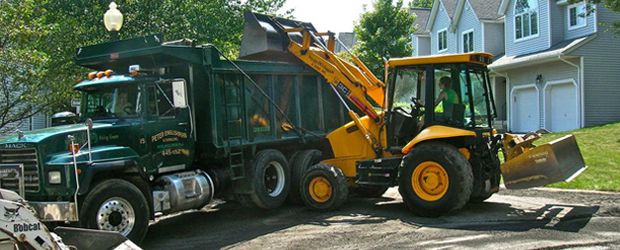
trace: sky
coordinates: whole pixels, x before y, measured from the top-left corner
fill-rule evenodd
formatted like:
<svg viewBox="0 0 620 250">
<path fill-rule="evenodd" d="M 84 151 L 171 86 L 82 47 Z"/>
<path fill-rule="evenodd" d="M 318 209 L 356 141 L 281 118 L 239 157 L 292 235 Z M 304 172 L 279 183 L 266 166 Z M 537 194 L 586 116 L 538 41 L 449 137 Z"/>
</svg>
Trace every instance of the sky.
<svg viewBox="0 0 620 250">
<path fill-rule="evenodd" d="M 366 5 L 368 10 L 372 10 L 372 4 L 373 0 L 287 0 L 283 8 L 285 10 L 293 8 L 294 10 L 293 14 L 296 20 L 307 22 L 311 22 L 315 27 L 319 31 L 346 32 L 352 32 L 353 30 L 354 22 L 359 20 L 360 14 L 364 12 L 364 5 Z M 405 0 L 404 2 L 404 6 L 408 6 L 409 1 Z"/>
</svg>

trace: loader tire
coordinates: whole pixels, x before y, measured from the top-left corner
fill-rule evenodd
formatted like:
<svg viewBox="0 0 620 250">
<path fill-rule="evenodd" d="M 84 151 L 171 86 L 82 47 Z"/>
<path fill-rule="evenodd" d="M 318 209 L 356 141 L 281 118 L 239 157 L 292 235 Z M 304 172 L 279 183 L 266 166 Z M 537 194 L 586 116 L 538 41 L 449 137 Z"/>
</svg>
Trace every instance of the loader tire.
<svg viewBox="0 0 620 250">
<path fill-rule="evenodd" d="M 303 176 L 300 189 L 302 200 L 306 206 L 314 210 L 327 211 L 336 209 L 342 205 L 346 201 L 348 194 L 348 189 L 346 179 L 341 169 L 324 163 L 319 163 L 309 168 Z"/>
<path fill-rule="evenodd" d="M 470 198 L 470 203 L 481 203 L 490 198 L 498 190 L 501 176 L 501 174 L 498 169 L 498 171 L 489 179 L 481 182 L 480 187 L 479 186 L 477 193 L 476 191 L 472 192 L 472 194 Z M 489 186 L 487 190 L 486 185 L 490 185 Z"/>
<path fill-rule="evenodd" d="M 303 176 L 307 169 L 314 165 L 318 163 L 322 160 L 322 155 L 321 151 L 313 149 L 308 150 L 304 150 L 296 152 L 291 158 L 290 162 L 291 174 L 291 186 L 287 200 L 291 204 L 303 204 L 300 194 L 300 185 Z"/>
<path fill-rule="evenodd" d="M 383 186 L 360 186 L 353 189 L 355 193 L 356 194 L 361 197 L 368 198 L 377 198 L 382 197 L 382 195 L 386 192 L 389 187 Z"/>
<path fill-rule="evenodd" d="M 416 147 L 405 156 L 401 165 L 399 183 L 399 191 L 405 204 L 414 214 L 427 217 L 435 217 L 461 209 L 468 201 L 471 195 L 473 184 L 473 177 L 471 165 L 459 151 L 453 146 L 449 144 L 436 142 L 422 144 Z"/>
<path fill-rule="evenodd" d="M 136 243 L 140 243 L 146 234 L 148 227 L 150 210 L 146 199 L 140 190 L 134 185 L 126 180 L 118 179 L 110 179 L 98 183 L 86 196 L 82 204 L 80 212 L 80 226 L 93 229 L 112 231 L 116 231 Z"/>
<path fill-rule="evenodd" d="M 290 189 L 290 170 L 286 158 L 279 150 L 267 149 L 257 153 L 251 165 L 250 174 L 251 178 L 250 179 L 253 189 L 253 190 L 249 196 L 257 207 L 265 209 L 272 209 L 280 207 L 285 201 Z"/>
</svg>

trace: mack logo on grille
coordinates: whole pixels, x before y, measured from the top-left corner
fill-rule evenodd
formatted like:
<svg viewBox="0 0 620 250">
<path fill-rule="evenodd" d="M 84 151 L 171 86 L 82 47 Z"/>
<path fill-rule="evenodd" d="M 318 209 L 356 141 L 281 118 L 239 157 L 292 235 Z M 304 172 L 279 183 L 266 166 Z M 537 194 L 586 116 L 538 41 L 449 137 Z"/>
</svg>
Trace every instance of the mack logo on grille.
<svg viewBox="0 0 620 250">
<path fill-rule="evenodd" d="M 22 143 L 15 143 L 11 144 L 5 144 L 4 147 L 6 149 L 23 149 L 27 147 L 27 145 Z"/>
</svg>

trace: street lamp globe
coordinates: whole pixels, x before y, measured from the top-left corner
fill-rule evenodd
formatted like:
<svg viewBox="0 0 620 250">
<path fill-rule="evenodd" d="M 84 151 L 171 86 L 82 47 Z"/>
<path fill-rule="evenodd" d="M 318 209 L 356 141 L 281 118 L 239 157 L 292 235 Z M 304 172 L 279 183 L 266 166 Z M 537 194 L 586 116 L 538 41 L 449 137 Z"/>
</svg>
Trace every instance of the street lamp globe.
<svg viewBox="0 0 620 250">
<path fill-rule="evenodd" d="M 123 22 L 123 14 L 117 9 L 118 5 L 114 2 L 110 2 L 109 8 L 104 15 L 104 24 L 106 28 L 109 32 L 118 32 L 122 28 Z"/>
</svg>

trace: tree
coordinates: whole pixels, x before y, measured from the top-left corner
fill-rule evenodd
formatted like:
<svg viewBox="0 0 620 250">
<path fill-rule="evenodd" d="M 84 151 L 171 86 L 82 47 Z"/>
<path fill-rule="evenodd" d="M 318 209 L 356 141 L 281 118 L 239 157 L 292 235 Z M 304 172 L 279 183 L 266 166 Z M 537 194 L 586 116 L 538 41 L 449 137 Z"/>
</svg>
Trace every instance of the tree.
<svg viewBox="0 0 620 250">
<path fill-rule="evenodd" d="M 409 2 L 409 7 L 412 8 L 432 8 L 434 0 L 413 0 Z"/>
<path fill-rule="evenodd" d="M 593 14 L 592 13 L 597 10 L 592 6 L 595 4 L 601 4 L 606 8 L 615 12 L 620 12 L 620 0 L 591 0 L 586 2 L 587 4 L 587 15 Z M 620 33 L 620 21 L 615 21 L 615 22 L 605 25 L 609 25 L 614 32 L 618 34 Z M 571 0 L 568 2 L 573 3 L 577 3 L 582 1 L 579 0 Z"/>
<path fill-rule="evenodd" d="M 40 111 L 57 111 L 66 110 L 68 103 L 76 93 L 72 89 L 73 84 L 86 76 L 87 70 L 77 66 L 73 63 L 76 48 L 109 41 L 110 37 L 103 25 L 103 15 L 108 8 L 109 0 L 90 1 L 82 0 L 0 0 L 0 49 L 0 100 L 0 131 L 9 123 L 27 118 Z M 200 43 L 210 43 L 216 45 L 228 56 L 233 58 L 237 56 L 243 29 L 243 12 L 254 11 L 272 14 L 281 9 L 286 0 L 187 0 L 183 1 L 167 0 L 152 1 L 140 0 L 124 1 L 118 0 L 119 8 L 124 15 L 125 22 L 119 35 L 122 39 L 162 33 L 167 41 L 190 37 Z M 283 13 L 290 15 L 291 10 Z"/>
<path fill-rule="evenodd" d="M 359 23 L 355 25 L 354 29 L 357 38 L 357 42 L 353 49 L 353 53 L 366 63 L 375 75 L 381 76 L 384 68 L 383 58 L 402 57 L 411 55 L 412 51 L 411 35 L 413 31 L 413 23 L 415 18 L 409 13 L 408 9 L 403 8 L 403 0 L 398 0 L 394 6 L 392 0 L 376 0 L 373 2 L 374 10 L 362 14 Z"/>
</svg>

